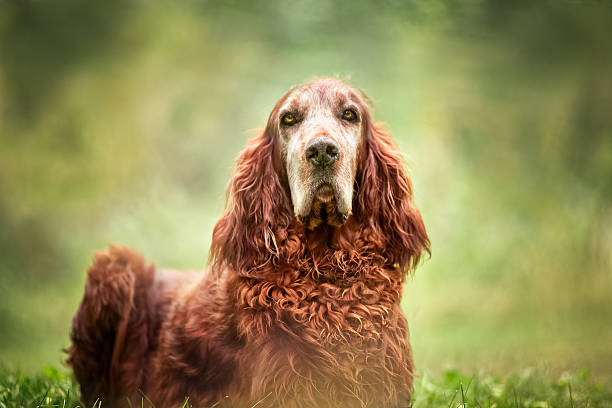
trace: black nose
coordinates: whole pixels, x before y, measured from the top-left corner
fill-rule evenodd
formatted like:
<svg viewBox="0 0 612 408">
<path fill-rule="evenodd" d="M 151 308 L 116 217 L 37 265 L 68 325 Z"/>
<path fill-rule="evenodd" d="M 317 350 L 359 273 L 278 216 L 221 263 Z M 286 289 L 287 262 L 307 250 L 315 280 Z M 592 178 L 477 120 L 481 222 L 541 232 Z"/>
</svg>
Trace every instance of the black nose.
<svg viewBox="0 0 612 408">
<path fill-rule="evenodd" d="M 330 165 L 339 158 L 340 147 L 336 142 L 329 138 L 325 137 L 320 137 L 313 140 L 306 145 L 305 155 L 306 159 L 318 167 L 326 167 Z"/>
</svg>

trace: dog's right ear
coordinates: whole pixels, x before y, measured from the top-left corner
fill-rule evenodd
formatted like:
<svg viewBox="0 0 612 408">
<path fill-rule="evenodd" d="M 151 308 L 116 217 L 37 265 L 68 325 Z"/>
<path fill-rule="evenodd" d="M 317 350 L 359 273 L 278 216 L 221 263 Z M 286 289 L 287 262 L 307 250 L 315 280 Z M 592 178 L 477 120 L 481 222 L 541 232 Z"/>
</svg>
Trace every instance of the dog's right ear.
<svg viewBox="0 0 612 408">
<path fill-rule="evenodd" d="M 278 255 L 277 231 L 285 231 L 293 221 L 293 217 L 288 196 L 280 181 L 278 170 L 278 160 L 280 156 L 277 150 L 278 106 L 285 100 L 284 96 L 270 115 L 266 128 L 262 134 L 248 141 L 247 145 L 239 157 L 227 193 L 227 205 L 224 213 L 214 228 L 209 262 L 218 269 L 228 267 L 245 276 L 251 275 L 256 269 Z"/>
</svg>

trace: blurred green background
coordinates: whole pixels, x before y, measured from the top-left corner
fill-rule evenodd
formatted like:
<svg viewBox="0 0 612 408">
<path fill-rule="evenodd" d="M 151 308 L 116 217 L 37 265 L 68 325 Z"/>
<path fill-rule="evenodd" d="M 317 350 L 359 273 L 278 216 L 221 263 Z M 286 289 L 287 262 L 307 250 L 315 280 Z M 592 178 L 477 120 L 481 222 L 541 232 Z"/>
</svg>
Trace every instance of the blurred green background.
<svg viewBox="0 0 612 408">
<path fill-rule="evenodd" d="M 433 253 L 407 285 L 404 303 L 411 327 L 416 362 L 422 373 L 453 367 L 466 372 L 482 370 L 500 374 L 532 365 L 554 370 L 588 368 L 598 377 L 612 379 L 612 3 L 605 1 L 437 1 L 223 1 L 108 1 L 104 2 L 0 0 L 0 363 L 33 372 L 48 363 L 59 365 L 93 252 L 114 241 L 138 249 L 160 266 L 199 270 L 204 265 L 214 223 L 224 207 L 224 192 L 235 158 L 247 139 L 257 133 L 277 99 L 292 85 L 314 75 L 348 77 L 372 97 L 376 120 L 385 121 L 406 157 L 415 186 L 416 198 L 431 236 Z"/>
</svg>

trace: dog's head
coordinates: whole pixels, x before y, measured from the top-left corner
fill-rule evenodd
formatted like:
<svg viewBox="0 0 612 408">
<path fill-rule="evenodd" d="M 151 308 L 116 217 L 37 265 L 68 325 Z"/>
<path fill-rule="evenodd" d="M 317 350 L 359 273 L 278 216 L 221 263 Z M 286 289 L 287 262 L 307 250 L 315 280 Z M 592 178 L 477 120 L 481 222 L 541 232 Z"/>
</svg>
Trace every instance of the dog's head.
<svg viewBox="0 0 612 408">
<path fill-rule="evenodd" d="M 345 222 L 352 211 L 354 186 L 356 177 L 359 152 L 363 150 L 364 124 L 367 108 L 361 97 L 351 88 L 339 81 L 331 79 L 322 79 L 290 91 L 270 116 L 267 128 L 268 137 L 275 139 L 283 168 L 282 172 L 286 174 L 294 213 L 299 220 L 306 223 L 307 227 L 314 228 L 316 220 L 337 226 Z"/>
<path fill-rule="evenodd" d="M 412 185 L 404 169 L 400 153 L 387 133 L 379 126 L 371 122 L 368 106 L 360 92 L 339 80 L 324 78 L 293 88 L 278 101 L 270 115 L 264 133 L 251 140 L 239 158 L 229 190 L 229 204 L 224 215 L 215 228 L 211 252 L 214 259 L 221 260 L 240 270 L 254 267 L 268 257 L 279 255 L 279 242 L 296 223 L 300 223 L 304 228 L 329 234 L 335 229 L 343 229 L 351 216 L 353 228 L 368 229 L 368 237 L 377 243 L 376 247 L 388 257 L 389 262 L 408 268 L 415 265 L 422 251 L 428 249 L 429 243 L 420 214 L 412 200 Z M 255 253 L 259 260 L 252 259 Z"/>
</svg>

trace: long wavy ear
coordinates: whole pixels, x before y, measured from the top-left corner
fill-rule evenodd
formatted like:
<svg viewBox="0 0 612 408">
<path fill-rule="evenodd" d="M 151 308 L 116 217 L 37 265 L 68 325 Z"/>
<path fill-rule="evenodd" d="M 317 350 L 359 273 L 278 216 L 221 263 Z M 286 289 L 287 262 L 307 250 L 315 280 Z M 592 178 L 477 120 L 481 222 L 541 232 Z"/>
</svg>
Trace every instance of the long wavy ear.
<svg viewBox="0 0 612 408">
<path fill-rule="evenodd" d="M 279 154 L 276 150 L 275 109 L 270 116 L 266 129 L 261 135 L 250 140 L 240 155 L 227 191 L 227 202 L 225 212 L 217 223 L 214 229 L 209 261 L 213 266 L 230 267 L 240 274 L 247 275 L 267 262 L 279 253 L 277 238 L 277 232 L 287 229 L 293 218 L 287 195 L 282 185 L 276 168 Z"/>
<path fill-rule="evenodd" d="M 430 242 L 420 213 L 413 201 L 412 184 L 405 170 L 402 157 L 394 142 L 381 125 L 372 123 L 368 114 L 364 119 L 364 136 L 365 141 L 364 152 L 365 160 L 359 181 L 358 206 L 358 215 L 362 222 L 367 223 L 380 242 L 384 242 L 383 252 L 391 264 L 398 266 L 401 270 L 406 271 L 414 268 L 419 262 L 423 251 L 430 252 Z"/>
</svg>

